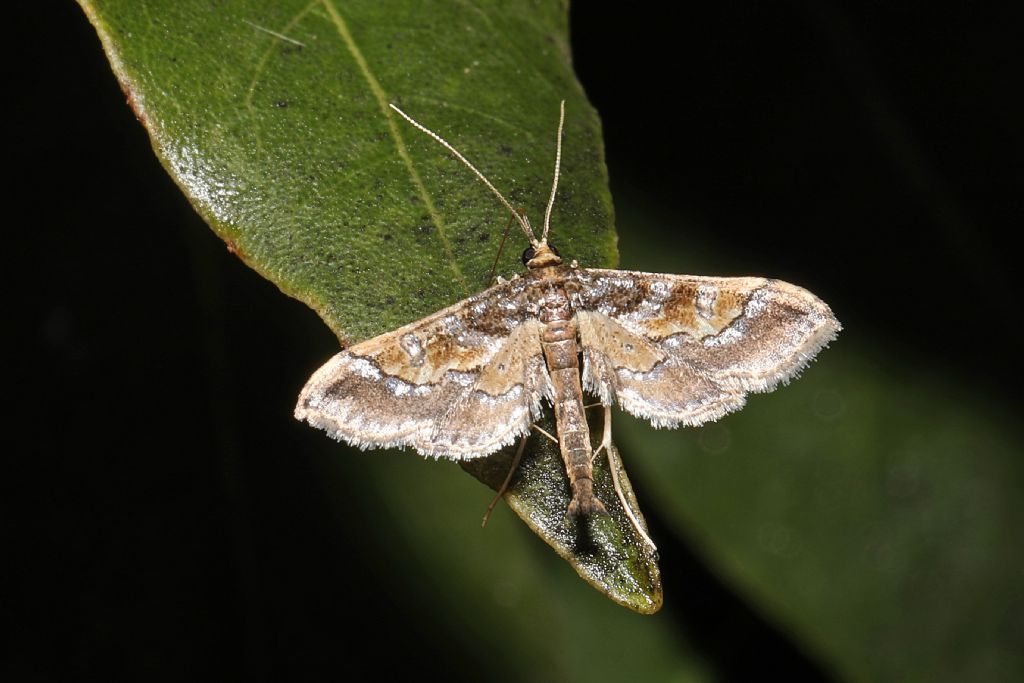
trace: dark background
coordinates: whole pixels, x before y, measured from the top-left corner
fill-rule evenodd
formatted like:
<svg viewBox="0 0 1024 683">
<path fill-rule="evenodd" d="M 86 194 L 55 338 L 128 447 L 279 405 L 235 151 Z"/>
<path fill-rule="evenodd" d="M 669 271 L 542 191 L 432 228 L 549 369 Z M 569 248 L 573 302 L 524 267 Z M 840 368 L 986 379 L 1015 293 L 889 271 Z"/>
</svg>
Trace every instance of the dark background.
<svg viewBox="0 0 1024 683">
<path fill-rule="evenodd" d="M 6 264 L 13 395 L 6 474 L 9 578 L 17 635 L 8 665 L 23 679 L 60 679 L 87 671 L 115 678 L 335 678 L 327 673 L 480 679 L 487 653 L 465 653 L 440 636 L 412 587 L 395 581 L 392 568 L 345 562 L 353 552 L 377 553 L 376 539 L 356 533 L 338 540 L 337 511 L 363 514 L 356 483 L 340 503 L 315 481 L 319 467 L 306 445 L 322 437 L 290 420 L 292 402 L 313 361 L 333 353 L 331 336 L 312 313 L 243 266 L 201 222 L 157 161 L 113 78 L 92 27 L 75 4 L 15 18 L 12 56 L 5 60 L 9 234 Z M 602 117 L 615 199 L 681 216 L 708 229 L 699 239 L 739 269 L 754 257 L 778 264 L 777 275 L 793 273 L 841 313 L 844 324 L 896 350 L 896 355 L 950 376 L 970 394 L 986 394 L 1018 406 L 1016 239 L 1022 223 L 1020 28 L 1006 13 L 966 3 L 961 7 L 828 2 L 700 4 L 660 17 L 649 7 L 601 9 L 579 2 L 571 18 L 577 74 Z M 666 587 L 675 595 L 665 610 L 725 680 L 743 680 L 767 672 L 812 679 L 832 676 L 718 580 L 685 546 L 669 543 L 661 547 Z M 354 633 L 342 614 L 373 615 Z M 380 605 L 374 587 L 389 586 L 390 602 Z M 368 586 L 364 594 L 341 590 L 345 582 Z M 686 234 L 665 249 L 686 249 Z"/>
</svg>

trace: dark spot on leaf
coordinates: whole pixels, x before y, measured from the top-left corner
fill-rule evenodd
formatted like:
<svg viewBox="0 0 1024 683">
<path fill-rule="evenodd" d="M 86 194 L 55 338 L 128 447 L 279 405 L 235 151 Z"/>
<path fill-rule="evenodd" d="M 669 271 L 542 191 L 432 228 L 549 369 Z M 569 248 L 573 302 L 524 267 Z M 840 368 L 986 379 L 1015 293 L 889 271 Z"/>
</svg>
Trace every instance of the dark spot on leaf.
<svg viewBox="0 0 1024 683">
<path fill-rule="evenodd" d="M 290 102 L 286 99 L 282 99 L 274 102 L 274 107 L 283 109 L 289 107 Z"/>
<path fill-rule="evenodd" d="M 433 226 L 429 224 L 421 224 L 418 229 L 420 233 L 427 235 L 432 234 L 433 230 Z"/>
<path fill-rule="evenodd" d="M 490 238 L 490 234 L 485 232 L 480 234 L 479 234 L 477 238 L 480 243 L 484 243 L 488 242 Z"/>
<path fill-rule="evenodd" d="M 411 203 L 417 204 L 421 202 L 421 201 L 420 197 L 416 195 L 412 195 L 409 199 Z"/>
<path fill-rule="evenodd" d="M 385 241 L 389 241 L 392 239 L 392 235 L 388 233 L 386 233 L 382 235 L 382 240 Z"/>
<path fill-rule="evenodd" d="M 503 156 L 510 156 L 513 151 L 511 147 L 505 144 L 501 144 L 498 148 L 498 152 Z"/>
</svg>

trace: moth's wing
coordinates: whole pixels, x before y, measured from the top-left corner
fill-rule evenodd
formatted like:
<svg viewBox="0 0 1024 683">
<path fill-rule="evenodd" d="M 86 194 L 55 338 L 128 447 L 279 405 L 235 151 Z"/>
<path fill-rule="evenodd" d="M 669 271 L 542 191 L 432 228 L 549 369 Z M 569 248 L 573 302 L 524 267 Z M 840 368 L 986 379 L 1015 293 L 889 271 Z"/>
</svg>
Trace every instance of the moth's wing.
<svg viewBox="0 0 1024 683">
<path fill-rule="evenodd" d="M 505 282 L 419 321 L 361 343 L 338 354 L 314 374 L 301 393 L 294 416 L 327 431 L 331 436 L 362 448 L 411 446 L 424 455 L 460 459 L 484 456 L 515 441 L 540 414 L 542 398 L 551 392 L 540 343 L 539 323 L 524 312 L 521 281 Z"/>
<path fill-rule="evenodd" d="M 627 271 L 577 270 L 577 312 L 584 360 L 584 386 L 607 404 L 617 401 L 628 412 L 650 419 L 655 426 L 697 425 L 743 407 L 746 392 L 765 392 L 794 377 L 841 328 L 828 306 L 807 290 L 781 281 L 753 277 L 727 278 L 656 274 Z"/>
<path fill-rule="evenodd" d="M 603 313 L 594 311 L 578 311 L 577 316 L 583 359 L 583 384 L 585 390 L 598 396 L 606 406 L 617 402 L 626 411 L 649 420 L 656 426 L 696 425 L 717 419 L 726 413 L 741 408 L 744 402 L 743 394 L 706 375 L 645 337 L 631 330 Z"/>
</svg>

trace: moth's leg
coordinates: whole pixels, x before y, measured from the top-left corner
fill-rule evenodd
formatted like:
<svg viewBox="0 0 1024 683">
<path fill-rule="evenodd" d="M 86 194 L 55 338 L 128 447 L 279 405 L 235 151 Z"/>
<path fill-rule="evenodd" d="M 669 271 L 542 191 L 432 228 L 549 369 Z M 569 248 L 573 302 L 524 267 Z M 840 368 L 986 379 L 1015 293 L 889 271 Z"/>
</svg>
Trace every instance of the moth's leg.
<svg viewBox="0 0 1024 683">
<path fill-rule="evenodd" d="M 612 441 L 611 428 L 611 410 L 610 406 L 605 406 L 603 436 L 601 445 L 595 451 L 595 456 L 603 449 L 607 454 L 609 469 L 612 479 L 615 492 L 623 509 L 635 531 L 650 547 L 652 551 L 657 551 L 656 546 L 634 514 L 632 506 L 628 503 L 619 479 L 619 471 L 622 467 L 621 459 Z"/>
<path fill-rule="evenodd" d="M 604 407 L 603 435 L 601 444 L 594 451 L 591 457 L 591 462 L 593 463 L 602 450 L 609 451 L 608 447 L 611 443 L 610 407 L 600 403 L 596 403 L 584 407 L 587 409 L 599 406 Z"/>
<path fill-rule="evenodd" d="M 494 283 L 498 263 L 511 227 L 515 218 L 515 214 L 510 214 L 508 222 L 503 231 L 502 238 L 498 248 L 494 262 L 488 279 L 488 283 Z M 517 210 L 519 214 L 525 216 L 525 211 L 522 207 L 518 207 Z"/>
<path fill-rule="evenodd" d="M 486 525 L 493 510 L 508 488 L 512 477 L 519 465 L 523 455 L 529 433 L 521 439 L 515 455 L 507 475 L 497 492 L 488 505 L 482 520 L 482 527 Z"/>
<path fill-rule="evenodd" d="M 539 433 L 546 437 L 556 444 L 559 443 L 558 439 L 545 430 L 540 427 L 536 423 L 531 425 L 531 428 L 535 430 Z"/>
<path fill-rule="evenodd" d="M 591 456 L 592 464 L 603 449 L 607 450 L 605 445 L 610 439 L 610 433 L 606 433 L 602 442 L 597 449 L 595 449 Z M 599 402 L 594 403 L 583 406 L 585 411 L 593 408 L 600 407 L 608 409 L 608 407 Z M 610 431 L 609 420 L 605 418 L 606 432 Z"/>
</svg>

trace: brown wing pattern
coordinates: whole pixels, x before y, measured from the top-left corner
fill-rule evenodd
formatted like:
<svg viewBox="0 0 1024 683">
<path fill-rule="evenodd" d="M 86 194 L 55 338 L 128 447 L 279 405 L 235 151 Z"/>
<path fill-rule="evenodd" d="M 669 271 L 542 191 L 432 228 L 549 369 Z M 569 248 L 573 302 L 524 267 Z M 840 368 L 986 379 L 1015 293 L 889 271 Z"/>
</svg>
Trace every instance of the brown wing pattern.
<svg viewBox="0 0 1024 683">
<path fill-rule="evenodd" d="M 759 278 L 724 278 L 655 274 L 626 271 L 577 269 L 576 301 L 584 361 L 583 377 L 585 388 L 599 396 L 606 405 L 616 401 L 627 411 L 650 420 L 656 426 L 695 425 L 714 420 L 743 406 L 746 392 L 767 392 L 796 375 L 841 328 L 828 306 L 808 291 L 784 282 Z"/>
<path fill-rule="evenodd" d="M 505 282 L 419 321 L 361 343 L 338 354 L 317 371 L 300 394 L 295 416 L 327 431 L 331 436 L 362 448 L 411 446 L 424 455 L 460 459 L 484 456 L 508 444 L 527 431 L 541 409 L 541 399 L 551 394 L 539 339 L 538 323 L 524 314 L 522 281 Z"/>
</svg>

